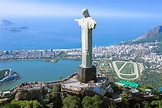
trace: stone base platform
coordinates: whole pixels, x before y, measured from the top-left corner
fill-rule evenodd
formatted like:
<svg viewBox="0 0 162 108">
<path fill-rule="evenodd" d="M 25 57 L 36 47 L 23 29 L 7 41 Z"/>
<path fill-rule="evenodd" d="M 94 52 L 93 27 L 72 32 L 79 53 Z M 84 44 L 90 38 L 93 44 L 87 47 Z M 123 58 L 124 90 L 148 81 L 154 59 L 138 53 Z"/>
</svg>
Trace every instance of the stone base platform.
<svg viewBox="0 0 162 108">
<path fill-rule="evenodd" d="M 67 92 L 70 93 L 78 94 L 82 94 L 82 92 L 89 90 L 95 91 L 95 92 L 100 94 L 103 95 L 105 94 L 107 90 L 105 90 L 106 87 L 107 89 L 107 84 L 105 84 L 109 82 L 105 79 L 107 78 L 99 77 L 97 77 L 97 82 L 90 81 L 87 83 L 82 83 L 77 80 L 77 75 L 75 75 L 73 76 L 68 78 L 61 83 L 61 91 Z M 102 86 L 104 86 L 104 90 L 103 88 L 102 90 Z"/>
<path fill-rule="evenodd" d="M 79 66 L 78 69 L 77 76 L 77 80 L 82 83 L 86 83 L 93 80 L 95 83 L 97 81 L 96 76 L 96 70 L 95 66 L 92 66 L 92 68 L 85 68 L 81 66 Z"/>
</svg>

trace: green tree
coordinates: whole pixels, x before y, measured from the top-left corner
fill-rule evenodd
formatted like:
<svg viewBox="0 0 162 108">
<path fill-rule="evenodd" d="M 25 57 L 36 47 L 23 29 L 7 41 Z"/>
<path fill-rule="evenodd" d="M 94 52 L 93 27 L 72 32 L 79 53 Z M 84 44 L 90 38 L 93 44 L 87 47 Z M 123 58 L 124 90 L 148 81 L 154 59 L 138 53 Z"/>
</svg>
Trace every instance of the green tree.
<svg viewBox="0 0 162 108">
<path fill-rule="evenodd" d="M 92 108 L 101 108 L 101 106 L 103 102 L 100 97 L 99 95 L 94 95 L 96 96 L 92 97 L 93 105 L 94 107 Z"/>
<path fill-rule="evenodd" d="M 101 106 L 103 102 L 100 97 L 99 95 L 95 95 L 94 97 L 85 96 L 82 101 L 83 108 L 101 108 Z"/>
<path fill-rule="evenodd" d="M 32 102 L 33 106 L 32 104 L 33 108 L 42 108 L 42 105 L 37 101 L 35 100 Z"/>
<path fill-rule="evenodd" d="M 0 108 L 21 108 L 20 105 L 16 104 L 7 103 L 9 104 L 2 106 L 0 106 Z"/>
<path fill-rule="evenodd" d="M 1 108 L 44 108 L 42 106 L 38 101 L 34 100 L 28 101 L 26 100 L 22 101 L 12 100 L 10 103 L 2 107 L 0 107 Z"/>
<path fill-rule="evenodd" d="M 148 101 L 144 101 L 142 102 L 143 108 L 151 108 L 151 106 L 149 102 Z"/>
<path fill-rule="evenodd" d="M 62 91 L 60 90 L 60 86 L 55 86 L 54 88 L 53 86 L 52 92 L 55 93 Z"/>
<path fill-rule="evenodd" d="M 122 103 L 121 101 L 122 106 L 124 106 L 126 108 L 130 107 L 129 106 L 128 99 L 127 98 L 127 94 L 123 94 L 119 95 L 122 97 Z"/>
<path fill-rule="evenodd" d="M 151 106 L 155 108 L 162 108 L 162 100 L 154 100 L 151 102 Z"/>
<path fill-rule="evenodd" d="M 152 89 L 155 88 L 150 85 L 146 85 L 145 88 L 148 89 Z"/>
<path fill-rule="evenodd" d="M 79 108 L 80 106 L 80 98 L 79 98 L 75 96 L 68 95 L 67 97 L 63 99 L 63 107 L 61 108 Z"/>
<path fill-rule="evenodd" d="M 140 92 L 144 92 L 145 90 L 145 88 L 144 88 L 140 86 L 139 85 L 138 89 Z"/>
<path fill-rule="evenodd" d="M 61 82 L 63 79 L 63 77 L 61 76 L 59 78 Z"/>
<path fill-rule="evenodd" d="M 93 108 L 93 102 L 91 97 L 87 96 L 85 96 L 82 101 L 83 108 Z"/>
</svg>

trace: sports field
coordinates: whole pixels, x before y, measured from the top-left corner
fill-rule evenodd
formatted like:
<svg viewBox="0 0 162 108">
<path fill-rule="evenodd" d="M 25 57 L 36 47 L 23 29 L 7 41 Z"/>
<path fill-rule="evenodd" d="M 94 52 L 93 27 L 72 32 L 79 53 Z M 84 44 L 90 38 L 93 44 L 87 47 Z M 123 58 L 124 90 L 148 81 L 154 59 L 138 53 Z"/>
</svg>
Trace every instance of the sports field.
<svg viewBox="0 0 162 108">
<path fill-rule="evenodd" d="M 114 70 L 120 79 L 129 80 L 134 80 L 138 78 L 139 77 L 139 73 L 141 73 L 137 71 L 139 71 L 137 63 L 133 62 L 125 61 L 113 61 L 112 64 L 114 68 Z"/>
</svg>

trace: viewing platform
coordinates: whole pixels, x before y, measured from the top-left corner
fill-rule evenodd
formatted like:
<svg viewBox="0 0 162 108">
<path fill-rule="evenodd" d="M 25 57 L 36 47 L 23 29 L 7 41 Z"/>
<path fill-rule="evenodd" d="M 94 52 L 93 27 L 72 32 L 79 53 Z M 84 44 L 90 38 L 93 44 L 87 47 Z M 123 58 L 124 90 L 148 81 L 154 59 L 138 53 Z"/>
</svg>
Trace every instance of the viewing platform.
<svg viewBox="0 0 162 108">
<path fill-rule="evenodd" d="M 107 80 L 105 77 L 97 77 L 97 82 L 92 81 L 94 80 L 87 82 L 89 83 L 82 83 L 77 80 L 77 76 L 75 73 L 74 75 L 70 75 L 72 76 L 70 77 L 66 80 L 62 81 L 61 86 L 61 91 L 64 91 L 77 94 L 81 94 L 83 92 L 81 91 L 90 90 L 95 91 L 99 93 L 100 93 L 100 87 L 102 86 L 106 86 L 105 83 L 106 85 L 108 81 Z"/>
</svg>

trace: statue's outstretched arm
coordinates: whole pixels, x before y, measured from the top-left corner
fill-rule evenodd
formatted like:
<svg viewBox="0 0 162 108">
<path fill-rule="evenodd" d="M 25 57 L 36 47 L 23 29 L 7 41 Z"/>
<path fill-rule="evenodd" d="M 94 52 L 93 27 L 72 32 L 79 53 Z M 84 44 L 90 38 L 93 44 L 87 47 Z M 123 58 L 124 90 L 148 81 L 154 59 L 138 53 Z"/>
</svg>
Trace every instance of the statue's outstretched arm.
<svg viewBox="0 0 162 108">
<path fill-rule="evenodd" d="M 75 19 L 74 21 L 78 22 L 79 19 Z"/>
</svg>

